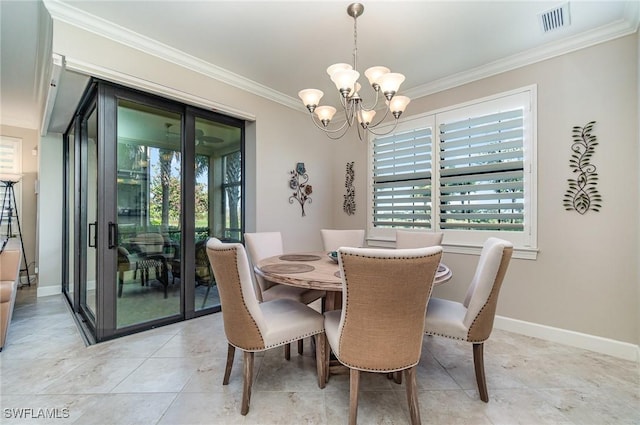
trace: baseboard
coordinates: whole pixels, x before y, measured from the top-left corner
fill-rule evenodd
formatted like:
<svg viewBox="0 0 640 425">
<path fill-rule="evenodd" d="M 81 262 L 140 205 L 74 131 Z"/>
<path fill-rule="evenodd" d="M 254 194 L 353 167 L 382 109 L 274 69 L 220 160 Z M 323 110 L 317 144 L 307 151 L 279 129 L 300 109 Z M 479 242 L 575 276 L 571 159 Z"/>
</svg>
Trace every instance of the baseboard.
<svg viewBox="0 0 640 425">
<path fill-rule="evenodd" d="M 59 285 L 47 286 L 41 286 L 39 283 L 37 290 L 37 297 L 42 297 L 54 295 L 61 294 L 61 286 Z"/>
<path fill-rule="evenodd" d="M 575 347 L 585 349 L 623 359 L 638 362 L 640 363 L 640 346 L 629 343 L 563 329 L 548 326 L 519 320 L 500 316 L 495 316 L 494 328 L 542 339 Z"/>
</svg>

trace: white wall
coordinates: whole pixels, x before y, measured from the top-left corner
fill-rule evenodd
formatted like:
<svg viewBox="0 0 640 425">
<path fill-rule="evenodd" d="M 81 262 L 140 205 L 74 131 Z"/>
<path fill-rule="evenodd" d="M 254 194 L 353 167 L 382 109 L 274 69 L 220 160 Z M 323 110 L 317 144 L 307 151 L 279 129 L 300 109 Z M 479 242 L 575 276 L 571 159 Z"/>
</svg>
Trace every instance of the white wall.
<svg viewBox="0 0 640 425">
<path fill-rule="evenodd" d="M 412 100 L 406 115 L 419 114 L 533 84 L 538 87 L 538 260 L 513 259 L 502 290 L 497 313 L 505 317 L 635 344 L 639 342 L 639 296 L 638 267 L 639 201 L 638 188 L 639 172 L 638 115 L 638 37 L 632 35 L 429 96 Z M 562 203 L 570 172 L 569 165 L 572 127 L 584 125 L 593 119 L 597 122 L 594 130 L 599 142 L 592 160 L 599 175 L 598 189 L 603 199 L 601 212 L 590 211 L 584 215 L 565 210 Z M 445 253 L 444 260 L 454 271 L 453 281 L 434 290 L 434 296 L 462 300 L 475 268 L 477 256 Z M 366 156 L 350 147 L 344 151 L 347 158 L 356 157 L 358 188 L 366 187 Z M 358 196 L 358 224 L 352 224 L 343 212 L 333 218 L 340 227 L 366 227 L 366 218 L 362 216 L 366 198 Z M 335 172 L 343 174 L 344 160 L 335 160 Z M 333 186 L 338 190 L 340 181 Z"/>
<path fill-rule="evenodd" d="M 332 157 L 335 153 L 319 131 L 309 123 L 306 114 L 210 79 L 203 75 L 183 68 L 63 23 L 54 22 L 53 51 L 75 61 L 82 62 L 96 68 L 113 71 L 129 78 L 153 82 L 170 89 L 226 105 L 256 117 L 255 122 L 247 122 L 247 190 L 246 215 L 247 231 L 261 231 L 278 230 L 282 232 L 286 251 L 321 250 L 319 229 L 332 225 Z M 313 189 L 312 202 L 305 206 L 306 216 L 302 217 L 298 203 L 290 204 L 289 171 L 294 169 L 297 162 L 305 162 Z M 60 251 L 60 216 L 54 211 L 47 220 L 41 221 L 39 229 L 41 236 L 41 251 Z M 61 168 L 49 169 L 61 166 L 61 162 L 49 163 L 41 168 L 42 179 L 60 183 L 53 192 L 60 197 L 62 192 Z M 40 270 L 47 273 L 41 281 L 41 292 L 47 295 L 60 287 L 60 273 L 53 269 Z"/>
<path fill-rule="evenodd" d="M 417 114 L 532 84 L 538 85 L 538 243 L 540 250 L 537 260 L 513 260 L 498 306 L 498 314 L 510 318 L 635 344 L 640 341 L 638 247 L 640 199 L 637 187 L 639 162 L 638 125 L 638 37 L 633 35 L 419 99 L 414 99 L 407 114 Z M 255 163 L 255 175 L 248 174 L 247 230 L 278 230 L 283 232 L 286 251 L 320 249 L 320 227 L 366 228 L 367 161 L 365 144 L 355 140 L 330 141 L 310 123 L 305 115 L 262 98 L 212 80 L 204 76 L 57 21 L 54 25 L 54 52 L 142 79 L 218 102 L 255 115 L 257 121 L 249 124 L 247 159 Z M 562 200 L 570 173 L 568 165 L 572 126 L 585 125 L 589 120 L 596 120 L 595 132 L 600 143 L 593 158 L 600 176 L 599 190 L 603 197 L 603 210 L 582 215 L 564 210 Z M 446 253 L 445 260 L 454 270 L 454 279 L 433 295 L 456 299 L 462 298 L 475 267 L 477 256 Z M 300 161 L 305 162 L 314 190 L 305 218 L 301 217 L 299 205 L 287 203 L 291 192 L 288 187 L 289 171 Z M 355 160 L 357 214 L 349 217 L 342 211 L 345 163 Z M 41 245 L 56 243 L 56 238 L 42 237 Z M 40 230 L 44 233 L 50 230 L 41 224 Z"/>
<path fill-rule="evenodd" d="M 38 296 L 43 296 L 61 292 L 62 260 L 62 213 L 63 203 L 62 140 L 60 135 L 53 135 L 42 138 L 39 149 L 41 157 L 39 174 L 40 182 L 38 204 L 38 220 L 39 245 L 38 249 L 39 269 Z"/>
<path fill-rule="evenodd" d="M 16 185 L 15 190 L 19 190 L 21 195 L 20 204 L 18 207 L 20 216 L 20 225 L 27 263 L 29 263 L 29 271 L 31 280 L 35 282 L 35 276 L 34 271 L 37 264 L 36 245 L 36 213 L 37 197 L 35 191 L 35 186 L 37 178 L 38 162 L 38 155 L 34 156 L 32 152 L 38 145 L 39 135 L 37 130 L 23 128 L 4 125 L 0 125 L 0 134 L 7 136 L 21 139 L 22 159 L 22 180 Z M 17 226 L 13 226 L 12 230 L 17 234 Z M 24 263 L 21 268 L 25 268 Z"/>
</svg>

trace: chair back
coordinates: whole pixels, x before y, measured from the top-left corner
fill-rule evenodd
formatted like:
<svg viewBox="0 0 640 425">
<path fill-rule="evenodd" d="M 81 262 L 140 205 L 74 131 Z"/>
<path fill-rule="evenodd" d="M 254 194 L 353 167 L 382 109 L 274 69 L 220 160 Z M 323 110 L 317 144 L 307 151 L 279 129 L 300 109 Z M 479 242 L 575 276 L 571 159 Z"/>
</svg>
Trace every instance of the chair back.
<svg viewBox="0 0 640 425">
<path fill-rule="evenodd" d="M 443 236 L 443 232 L 412 231 L 403 230 L 396 230 L 396 248 L 416 248 L 434 246 L 442 244 Z"/>
<path fill-rule="evenodd" d="M 244 233 L 246 247 L 252 266 L 254 266 L 260 261 L 265 258 L 283 254 L 283 244 L 282 237 L 280 232 L 259 232 L 255 233 Z M 266 290 L 271 286 L 270 282 L 266 281 L 259 275 L 255 275 L 257 286 L 255 290 L 259 300 L 262 300 L 262 292 Z"/>
<path fill-rule="evenodd" d="M 478 342 L 486 340 L 492 331 L 495 314 L 499 292 L 513 252 L 513 246 L 510 242 L 492 237 L 485 240 L 475 273 L 463 303 L 467 310 L 463 323 L 468 329 L 468 340 Z"/>
<path fill-rule="evenodd" d="M 340 247 L 360 247 L 364 246 L 365 234 L 365 230 L 360 229 L 354 230 L 345 230 L 321 229 L 321 234 L 325 251 L 336 251 Z"/>
<path fill-rule="evenodd" d="M 434 277 L 442 255 L 442 246 L 425 248 L 396 250 L 392 249 L 339 248 L 339 262 L 343 277 L 343 305 L 339 327 L 340 341 L 337 355 L 341 362 L 355 369 L 373 371 L 392 371 L 405 369 L 414 366 L 420 359 L 424 330 L 424 319 L 428 300 L 431 294 Z"/>
<path fill-rule="evenodd" d="M 141 252 L 147 255 L 155 255 L 163 253 L 164 245 L 164 237 L 159 233 L 140 233 L 135 236 L 132 241 L 138 248 Z"/>
<path fill-rule="evenodd" d="M 195 278 L 197 283 L 209 283 L 212 277 L 212 273 L 208 256 L 206 248 L 207 240 L 202 240 L 195 243 Z"/>
<path fill-rule="evenodd" d="M 210 237 L 206 246 L 207 254 L 213 271 L 220 297 L 225 333 L 230 344 L 236 347 L 247 351 L 258 350 L 265 347 L 263 335 L 266 327 L 264 318 L 254 294 L 249 265 L 245 250 L 241 243 L 223 243 L 218 239 Z"/>
</svg>

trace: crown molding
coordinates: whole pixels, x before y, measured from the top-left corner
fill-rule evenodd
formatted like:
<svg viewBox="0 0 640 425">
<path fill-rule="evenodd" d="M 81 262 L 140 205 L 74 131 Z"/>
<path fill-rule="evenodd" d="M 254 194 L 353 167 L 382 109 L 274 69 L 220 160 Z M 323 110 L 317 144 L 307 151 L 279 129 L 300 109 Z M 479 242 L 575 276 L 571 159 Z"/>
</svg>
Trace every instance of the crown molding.
<svg viewBox="0 0 640 425">
<path fill-rule="evenodd" d="M 559 56 L 631 34 L 637 31 L 638 25 L 638 14 L 636 9 L 634 19 L 624 19 L 569 38 L 527 51 L 440 79 L 405 91 L 405 95 L 413 99 L 422 97 L 469 83 L 496 75 Z"/>
<path fill-rule="evenodd" d="M 289 96 L 240 75 L 187 54 L 181 51 L 103 19 L 87 13 L 72 6 L 56 0 L 43 0 L 46 7 L 54 20 L 66 23 L 92 33 L 159 58 L 204 75 L 208 77 L 248 92 L 271 100 L 291 108 L 300 110 L 299 101 Z"/>
<path fill-rule="evenodd" d="M 220 112 L 230 116 L 249 121 L 255 121 L 256 118 L 254 114 L 217 102 L 212 101 L 195 95 L 165 86 L 111 69 L 99 66 L 69 57 L 64 57 L 65 70 L 77 72 L 81 74 L 94 76 L 109 81 L 116 82 L 150 93 L 156 94 L 191 105 L 207 109 L 216 112 Z"/>
<path fill-rule="evenodd" d="M 143 52 L 157 57 L 224 83 L 283 105 L 301 112 L 306 112 L 297 99 L 225 69 L 192 56 L 176 49 L 85 12 L 58 0 L 42 0 L 54 20 L 58 20 Z M 404 94 L 414 99 L 422 97 L 522 67 L 634 33 L 638 30 L 640 19 L 640 2 L 628 2 L 623 19 L 588 32 L 521 53 L 443 78 L 406 90 Z"/>
</svg>

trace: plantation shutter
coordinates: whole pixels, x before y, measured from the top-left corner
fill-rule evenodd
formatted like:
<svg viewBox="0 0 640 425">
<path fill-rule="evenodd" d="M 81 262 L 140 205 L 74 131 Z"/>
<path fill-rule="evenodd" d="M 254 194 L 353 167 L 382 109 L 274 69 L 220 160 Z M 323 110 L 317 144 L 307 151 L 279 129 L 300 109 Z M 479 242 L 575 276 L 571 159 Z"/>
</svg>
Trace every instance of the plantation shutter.
<svg viewBox="0 0 640 425">
<path fill-rule="evenodd" d="M 384 136 L 376 137 L 373 142 L 373 227 L 416 228 L 431 228 L 431 171 L 432 131 L 431 127 L 422 127 L 409 131 L 399 132 Z"/>
<path fill-rule="evenodd" d="M 514 231 L 524 231 L 524 151 L 523 147 L 524 125 L 524 110 L 520 108 L 456 121 L 439 124 L 440 147 L 439 190 L 440 229 L 452 229 Z"/>
</svg>

